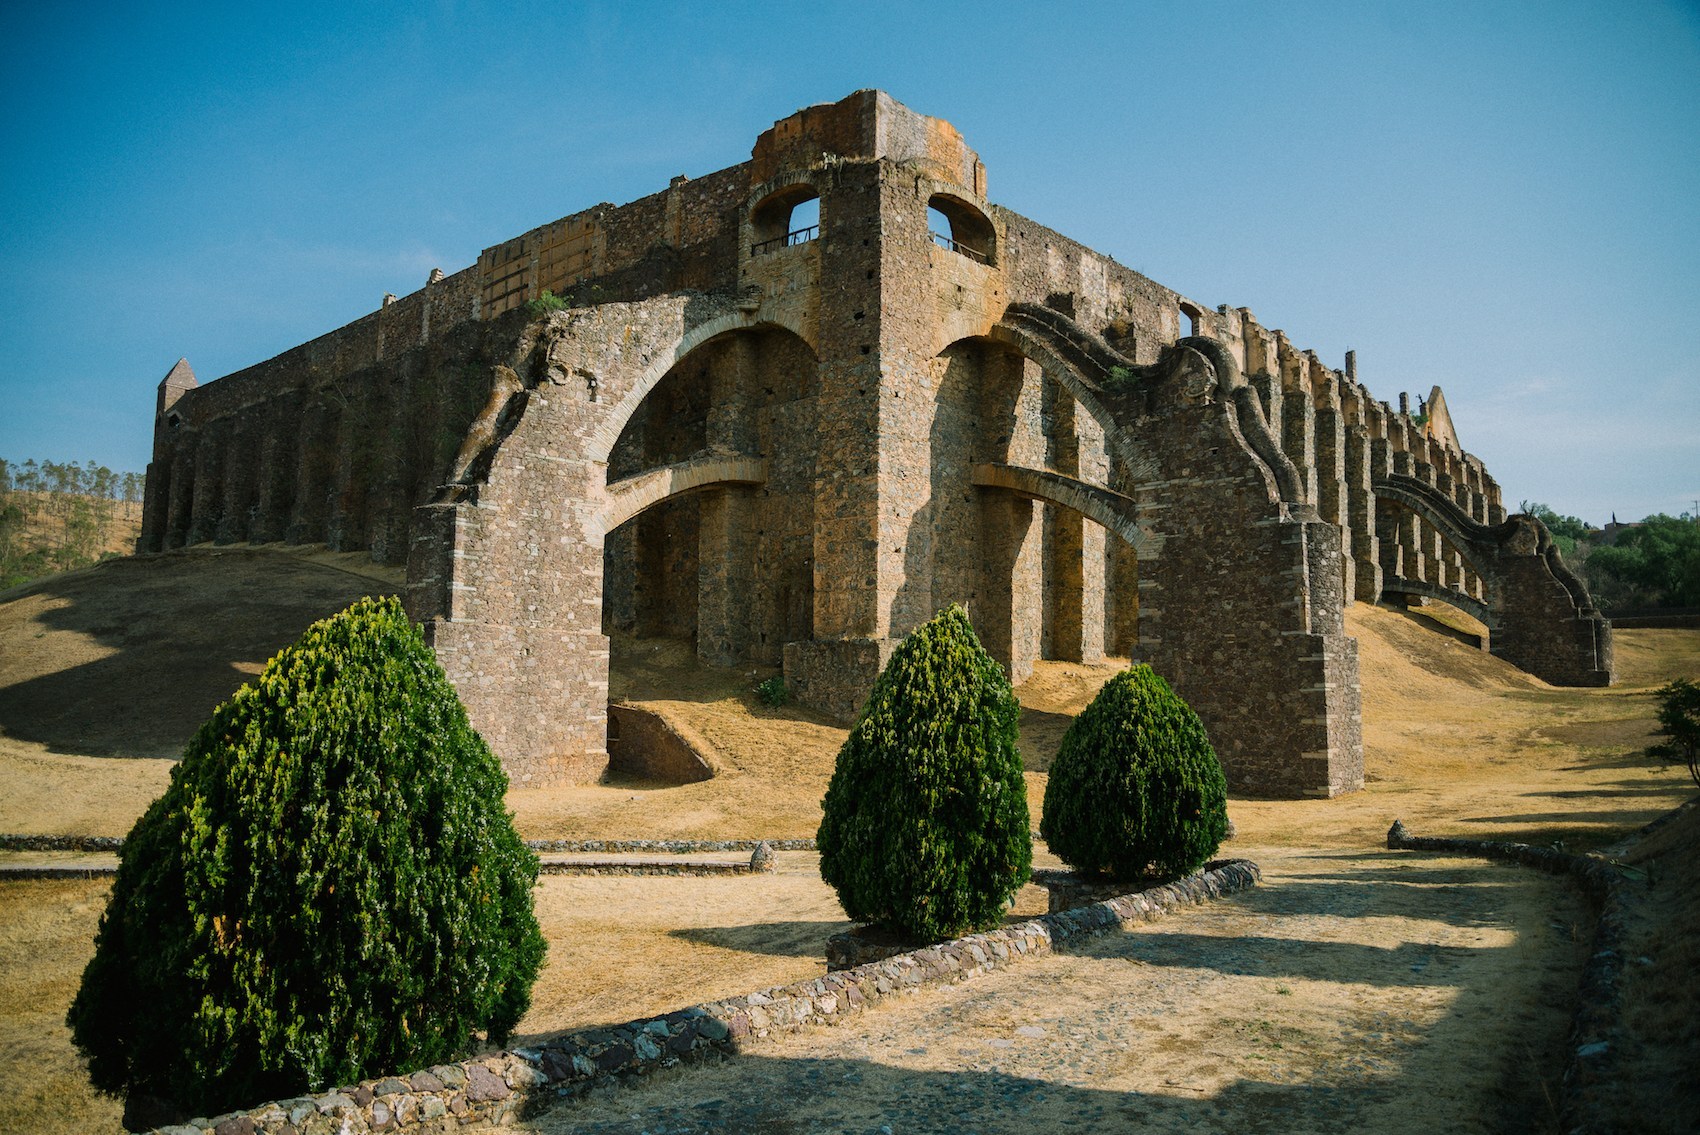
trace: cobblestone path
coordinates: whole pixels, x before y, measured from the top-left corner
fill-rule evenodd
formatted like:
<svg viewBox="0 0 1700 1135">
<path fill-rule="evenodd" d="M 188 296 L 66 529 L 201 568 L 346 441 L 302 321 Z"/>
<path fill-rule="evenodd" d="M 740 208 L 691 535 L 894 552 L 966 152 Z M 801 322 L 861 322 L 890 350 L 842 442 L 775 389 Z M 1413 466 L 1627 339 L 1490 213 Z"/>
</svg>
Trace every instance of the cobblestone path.
<svg viewBox="0 0 1700 1135">
<path fill-rule="evenodd" d="M 1547 1130 L 1588 928 L 1584 906 L 1562 882 L 1524 869 L 1469 860 L 1380 851 L 1313 853 L 1234 847 L 1264 867 L 1265 883 L 1251 892 L 867 1013 L 855 1021 L 757 1041 L 724 1061 L 677 1068 L 558 1107 L 523 1128 L 539 1135 L 591 1132 L 901 1135 L 916 1132 L 1140 1131 L 1329 1133 Z"/>
</svg>

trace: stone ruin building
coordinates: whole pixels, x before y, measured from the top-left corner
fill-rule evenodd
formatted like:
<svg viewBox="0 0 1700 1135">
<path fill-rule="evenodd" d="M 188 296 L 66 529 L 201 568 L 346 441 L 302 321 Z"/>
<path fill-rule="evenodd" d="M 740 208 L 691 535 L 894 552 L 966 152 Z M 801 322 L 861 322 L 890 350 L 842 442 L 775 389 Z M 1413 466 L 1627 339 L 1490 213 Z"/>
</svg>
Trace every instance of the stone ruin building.
<svg viewBox="0 0 1700 1135">
<path fill-rule="evenodd" d="M 1612 679 L 1610 631 L 1536 519 L 1506 515 L 1497 483 L 1460 445 L 1438 388 L 1420 415 L 1375 400 L 1358 381 L 1351 354 L 1337 371 L 1240 308 L 1206 307 L 988 199 L 985 167 L 953 127 L 870 90 L 795 113 L 758 136 L 750 160 L 621 206 L 600 204 L 489 247 L 474 264 L 275 358 L 203 386 L 181 361 L 160 384 L 141 553 L 209 542 L 321 543 L 407 566 L 406 603 L 516 784 L 596 779 L 606 767 L 610 633 L 688 638 L 705 663 L 778 665 L 801 703 L 851 718 L 898 639 L 947 603 L 963 602 L 989 650 L 1019 683 L 1037 659 L 1150 661 L 1198 711 L 1239 793 L 1331 796 L 1363 784 L 1357 643 L 1343 631 L 1349 603 L 1442 599 L 1481 619 L 1493 653 L 1554 684 L 1605 685 Z"/>
</svg>

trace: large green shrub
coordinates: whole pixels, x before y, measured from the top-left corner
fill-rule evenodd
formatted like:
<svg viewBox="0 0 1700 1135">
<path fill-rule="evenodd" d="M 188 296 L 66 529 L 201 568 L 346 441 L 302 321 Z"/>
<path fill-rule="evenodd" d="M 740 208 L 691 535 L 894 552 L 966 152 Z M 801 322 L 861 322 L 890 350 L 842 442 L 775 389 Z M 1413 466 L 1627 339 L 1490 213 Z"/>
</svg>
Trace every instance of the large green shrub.
<svg viewBox="0 0 1700 1135">
<path fill-rule="evenodd" d="M 1049 774 L 1039 831 L 1052 852 L 1083 873 L 1130 881 L 1148 870 L 1176 876 L 1194 871 L 1210 859 L 1227 833 L 1226 788 L 1223 772 L 1196 713 L 1148 665 L 1140 664 L 1113 677 L 1067 730 Z"/>
<path fill-rule="evenodd" d="M 97 1088 L 204 1114 L 446 1060 L 468 1049 L 478 1031 L 500 1043 L 523 1014 L 545 947 L 531 905 L 537 866 L 504 811 L 505 774 L 467 718 L 445 675 L 396 599 L 367 600 L 313 626 L 210 718 L 187 748 L 164 795 L 151 806 L 124 843 L 118 876 L 68 1022 Z"/>
<path fill-rule="evenodd" d="M 1685 764 L 1692 778 L 1700 785 L 1700 684 L 1679 677 L 1653 693 L 1659 702 L 1657 717 L 1661 727 L 1657 733 L 1670 739 L 1648 748 L 1647 753 L 1661 759 L 1678 760 Z"/>
<path fill-rule="evenodd" d="M 962 607 L 954 605 L 908 635 L 890 658 L 839 755 L 825 798 L 818 838 L 822 873 L 853 920 L 881 925 L 911 939 L 936 941 L 995 924 L 1031 871 L 1031 832 L 1020 757 L 1016 748 L 1018 706 L 1003 671 L 981 646 Z"/>
</svg>

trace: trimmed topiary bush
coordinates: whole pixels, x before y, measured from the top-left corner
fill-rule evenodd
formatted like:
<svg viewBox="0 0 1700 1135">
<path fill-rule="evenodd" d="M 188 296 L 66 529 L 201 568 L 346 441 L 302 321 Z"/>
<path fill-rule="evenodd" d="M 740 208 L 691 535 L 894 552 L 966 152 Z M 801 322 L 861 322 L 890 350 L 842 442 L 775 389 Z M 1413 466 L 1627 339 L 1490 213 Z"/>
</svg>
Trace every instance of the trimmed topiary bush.
<svg viewBox="0 0 1700 1135">
<path fill-rule="evenodd" d="M 1054 853 L 1081 873 L 1131 881 L 1149 870 L 1174 877 L 1191 873 L 1210 860 L 1227 834 L 1226 783 L 1220 764 L 1195 713 L 1149 665 L 1139 664 L 1113 677 L 1068 728 L 1049 773 L 1039 833 Z"/>
<path fill-rule="evenodd" d="M 521 1018 L 546 948 L 531 906 L 537 863 L 517 836 L 503 802 L 507 778 L 468 718 L 439 664 L 395 599 L 365 600 L 313 627 L 213 714 L 184 752 L 165 793 L 147 810 L 124 843 L 118 876 L 68 1022 L 98 1089 L 131 1097 L 132 1109 L 211 1113 L 448 1060 L 467 1051 L 480 1031 L 499 1044 Z"/>
<path fill-rule="evenodd" d="M 1016 747 L 1018 706 L 1002 668 L 983 650 L 962 607 L 954 605 L 911 633 L 898 647 L 883 670 L 839 755 L 824 801 L 818 840 L 823 880 L 835 888 L 846 913 L 856 921 L 877 924 L 911 940 L 937 941 L 995 924 L 1031 871 L 1031 833 L 1021 761 Z"/>
</svg>

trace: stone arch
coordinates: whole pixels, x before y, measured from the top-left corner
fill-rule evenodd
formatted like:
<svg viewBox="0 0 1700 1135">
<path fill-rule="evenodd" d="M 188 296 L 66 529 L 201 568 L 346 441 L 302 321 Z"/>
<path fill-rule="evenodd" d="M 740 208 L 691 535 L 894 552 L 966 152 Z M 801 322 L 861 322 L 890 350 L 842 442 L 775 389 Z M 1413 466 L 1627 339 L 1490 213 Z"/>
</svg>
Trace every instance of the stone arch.
<svg viewBox="0 0 1700 1135">
<path fill-rule="evenodd" d="M 751 193 L 751 202 L 745 212 L 744 226 L 746 253 L 753 256 L 774 247 L 782 247 L 792 243 L 804 243 L 804 240 L 792 241 L 794 227 L 790 222 L 795 210 L 809 201 L 820 201 L 821 190 L 808 171 L 774 178 Z M 817 217 L 814 227 L 817 235 L 824 218 Z"/>
<path fill-rule="evenodd" d="M 709 456 L 668 464 L 609 484 L 606 501 L 599 515 L 602 532 L 610 532 L 648 510 L 685 494 L 724 486 L 757 486 L 767 481 L 767 464 L 764 460 L 740 457 Z"/>
<path fill-rule="evenodd" d="M 932 231 L 933 241 L 979 263 L 994 266 L 998 263 L 997 231 L 987 212 L 959 192 L 941 190 L 932 193 L 928 200 L 929 215 L 935 211 L 943 218 L 947 227 L 945 232 Z"/>
<path fill-rule="evenodd" d="M 1114 445 L 1120 458 L 1137 482 L 1156 476 L 1157 460 L 1136 437 L 1121 429 L 1106 403 L 1105 392 L 1079 361 L 1065 354 L 1066 349 L 1054 334 L 1050 334 L 1030 320 L 1012 317 L 1011 311 L 991 329 L 990 337 L 1014 348 L 1018 353 L 1039 365 L 1046 375 L 1062 385 L 1104 430 L 1108 443 Z"/>
<path fill-rule="evenodd" d="M 706 324 L 665 357 L 677 356 L 661 377 L 644 376 L 645 399 L 621 411 L 622 432 L 601 466 L 605 477 L 584 536 L 597 547 L 602 568 L 603 633 L 692 640 L 700 657 L 712 663 L 779 662 L 786 642 L 808 637 L 813 615 L 813 494 L 819 363 L 807 340 L 776 324 L 746 322 L 732 329 Z"/>
<path fill-rule="evenodd" d="M 1135 519 L 1137 506 L 1134 499 L 1104 487 L 1051 471 L 993 463 L 980 463 L 973 468 L 972 479 L 976 487 L 1006 490 L 1021 496 L 1050 503 L 1077 513 L 1115 534 L 1130 546 L 1141 559 L 1152 559 L 1160 552 L 1161 541 L 1139 527 Z"/>
<path fill-rule="evenodd" d="M 619 437 L 650 393 L 676 366 L 697 349 L 722 336 L 744 331 L 780 330 L 788 332 L 805 343 L 812 353 L 818 354 L 817 347 L 805 328 L 783 318 L 766 318 L 759 320 L 745 311 L 733 311 L 705 321 L 685 331 L 671 347 L 655 354 L 614 409 L 593 431 L 587 446 L 587 457 L 592 461 L 606 463 Z"/>
<path fill-rule="evenodd" d="M 1481 579 L 1486 597 L 1478 612 L 1466 604 L 1464 595 L 1431 583 L 1387 575 L 1383 591 L 1432 596 L 1469 610 L 1490 627 L 1490 652 L 1551 684 L 1570 686 L 1605 686 L 1613 681 L 1613 655 L 1610 624 L 1595 609 L 1584 585 L 1564 566 L 1548 531 L 1537 518 L 1517 514 L 1496 525 L 1481 524 L 1470 517 L 1455 501 L 1429 483 L 1407 475 L 1391 474 L 1375 478 L 1371 488 L 1378 498 L 1408 509 L 1441 534 L 1460 554 Z"/>
</svg>

